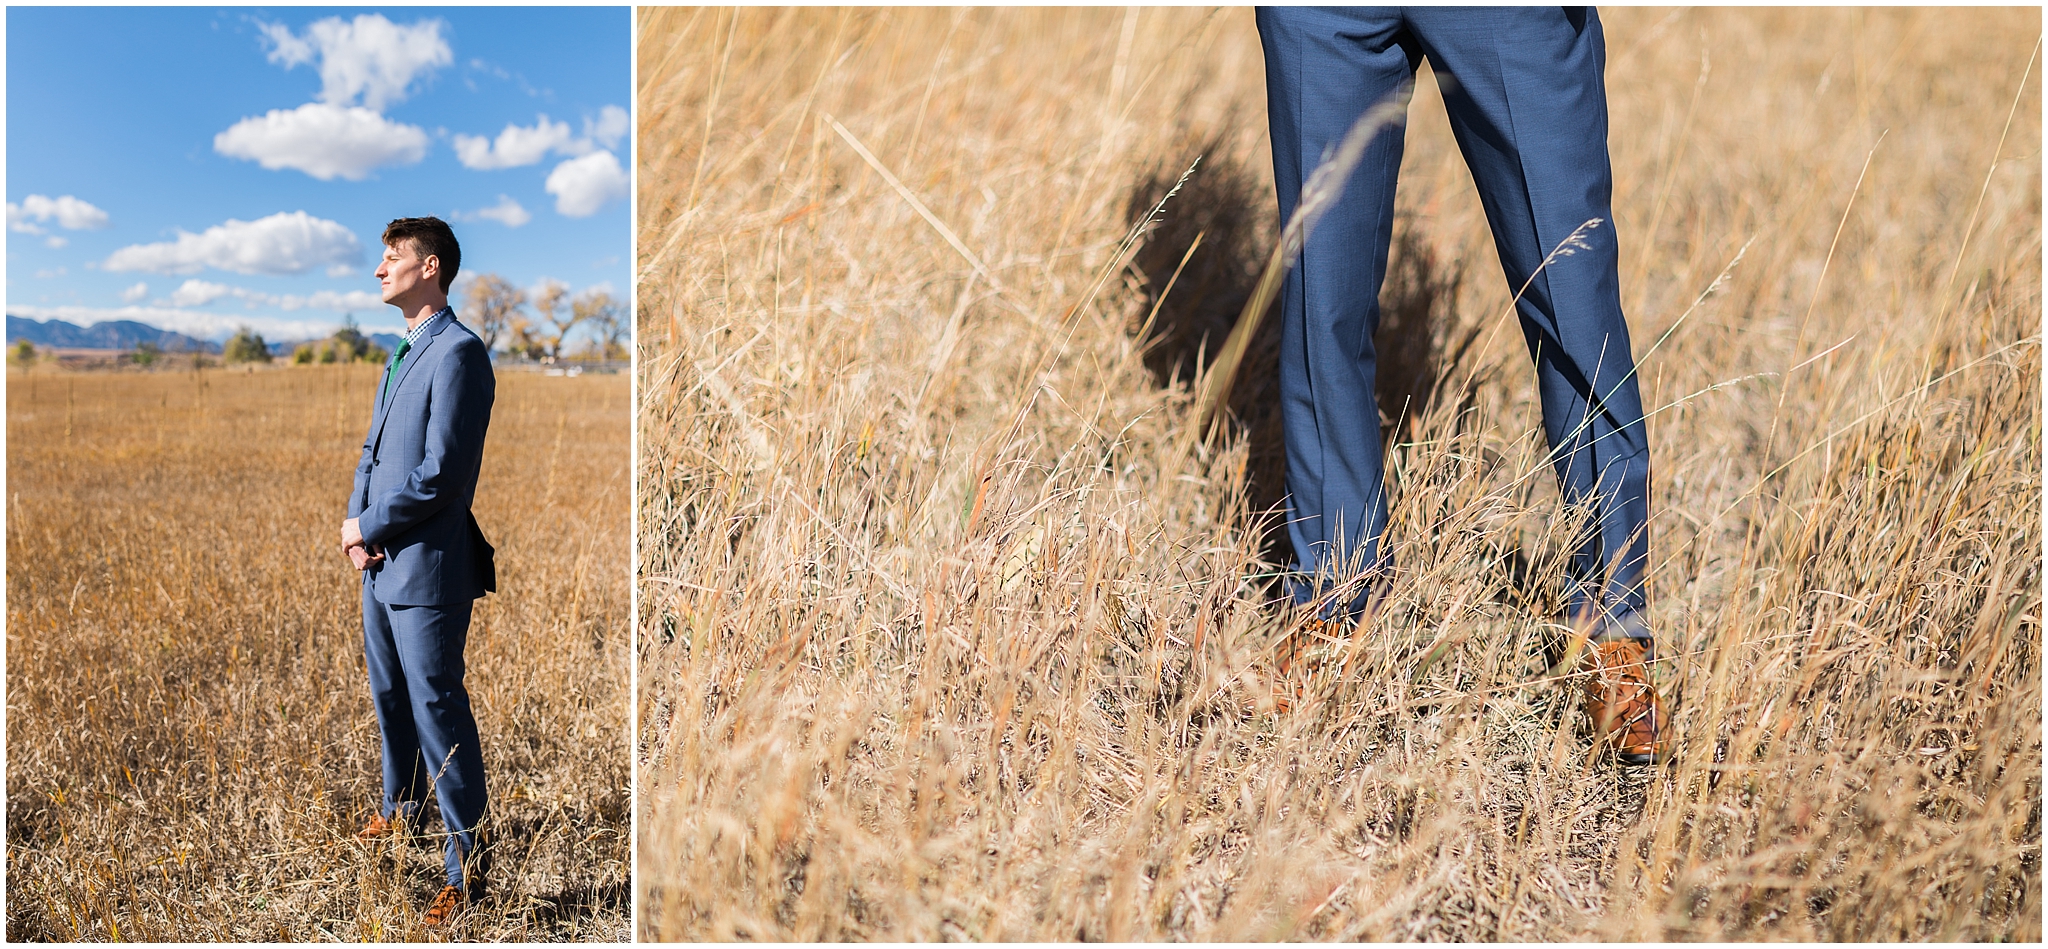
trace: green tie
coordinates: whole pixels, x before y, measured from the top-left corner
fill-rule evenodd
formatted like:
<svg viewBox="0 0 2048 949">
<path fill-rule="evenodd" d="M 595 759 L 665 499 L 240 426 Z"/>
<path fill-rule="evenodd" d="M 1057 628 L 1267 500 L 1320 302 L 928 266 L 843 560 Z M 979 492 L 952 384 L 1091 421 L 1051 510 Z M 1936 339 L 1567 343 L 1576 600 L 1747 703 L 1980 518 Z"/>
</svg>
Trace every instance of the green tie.
<svg viewBox="0 0 2048 949">
<path fill-rule="evenodd" d="M 402 339 L 395 353 L 388 369 L 384 387 L 383 397 L 388 399 L 390 384 L 402 364 L 403 359 L 410 347 L 410 339 Z"/>
</svg>

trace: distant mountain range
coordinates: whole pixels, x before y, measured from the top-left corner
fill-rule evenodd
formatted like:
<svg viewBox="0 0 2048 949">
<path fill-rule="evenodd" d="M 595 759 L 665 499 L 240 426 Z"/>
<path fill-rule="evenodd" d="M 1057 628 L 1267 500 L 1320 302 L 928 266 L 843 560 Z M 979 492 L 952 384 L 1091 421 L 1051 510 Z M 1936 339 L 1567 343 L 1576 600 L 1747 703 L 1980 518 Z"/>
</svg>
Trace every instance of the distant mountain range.
<svg viewBox="0 0 2048 949">
<path fill-rule="evenodd" d="M 39 346 L 66 348 L 131 350 L 143 343 L 152 343 L 164 351 L 221 353 L 221 344 L 199 339 L 134 321 L 109 321 L 82 327 L 61 320 L 37 321 L 9 314 L 6 318 L 6 342 L 11 345 L 25 339 Z"/>
<path fill-rule="evenodd" d="M 132 350 L 144 342 L 152 343 L 165 352 L 201 352 L 216 354 L 222 353 L 222 344 L 192 337 L 135 321 L 109 321 L 81 327 L 62 320 L 38 321 L 9 314 L 6 318 L 6 343 L 11 346 L 24 339 L 43 347 L 114 350 Z M 289 357 L 299 344 L 320 340 L 265 341 L 274 356 Z M 388 352 L 395 349 L 402 337 L 392 333 L 370 333 L 367 338 Z"/>
</svg>

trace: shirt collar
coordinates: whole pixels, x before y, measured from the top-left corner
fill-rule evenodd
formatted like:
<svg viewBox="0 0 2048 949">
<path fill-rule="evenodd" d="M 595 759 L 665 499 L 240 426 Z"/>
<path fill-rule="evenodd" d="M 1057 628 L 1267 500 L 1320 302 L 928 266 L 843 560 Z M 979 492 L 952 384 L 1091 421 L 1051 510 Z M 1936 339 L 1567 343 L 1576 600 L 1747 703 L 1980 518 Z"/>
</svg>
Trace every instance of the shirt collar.
<svg viewBox="0 0 2048 949">
<path fill-rule="evenodd" d="M 404 334 L 403 339 L 410 346 L 417 346 L 421 337 L 425 334 L 427 329 L 444 313 L 450 312 L 451 308 L 445 306 L 411 330 Z"/>
</svg>

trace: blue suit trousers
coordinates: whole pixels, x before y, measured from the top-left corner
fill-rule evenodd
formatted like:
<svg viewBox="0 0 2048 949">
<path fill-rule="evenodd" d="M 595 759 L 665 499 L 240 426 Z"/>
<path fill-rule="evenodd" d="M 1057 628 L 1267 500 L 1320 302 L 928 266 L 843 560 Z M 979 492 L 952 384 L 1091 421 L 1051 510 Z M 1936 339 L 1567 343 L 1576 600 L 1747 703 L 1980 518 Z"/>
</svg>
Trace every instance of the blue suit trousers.
<svg viewBox="0 0 2048 949">
<path fill-rule="evenodd" d="M 488 804 L 477 728 L 464 684 L 464 650 L 474 602 L 467 600 L 441 605 L 396 606 L 382 603 L 373 594 L 374 579 L 366 575 L 363 587 L 365 649 L 371 692 L 382 736 L 383 815 L 411 826 L 416 825 L 429 792 L 436 796 L 447 836 L 444 855 L 448 883 L 478 896 L 487 870 L 476 832 Z"/>
<path fill-rule="evenodd" d="M 1362 113 L 1412 78 L 1425 57 L 1440 78 L 1453 133 L 1477 186 L 1510 292 L 1523 291 L 1516 308 L 1536 372 L 1545 430 L 1565 502 L 1591 513 L 1591 527 L 1573 542 L 1569 607 L 1576 622 L 1605 621 L 1596 634 L 1648 637 L 1641 619 L 1648 554 L 1648 450 L 1629 337 L 1619 300 L 1601 25 L 1591 9 L 1407 7 L 1350 9 L 1260 8 L 1257 20 L 1265 56 L 1273 160 L 1282 221 L 1293 215 L 1307 178 Z M 1317 602 L 1330 614 L 1364 608 L 1372 578 L 1392 565 L 1382 542 L 1387 520 L 1380 422 L 1374 394 L 1378 296 L 1387 266 L 1403 141 L 1397 126 L 1372 141 L 1338 201 L 1314 229 L 1283 289 L 1279 373 L 1295 574 L 1289 590 L 1297 604 Z M 1581 246 L 1538 269 L 1577 230 Z"/>
</svg>

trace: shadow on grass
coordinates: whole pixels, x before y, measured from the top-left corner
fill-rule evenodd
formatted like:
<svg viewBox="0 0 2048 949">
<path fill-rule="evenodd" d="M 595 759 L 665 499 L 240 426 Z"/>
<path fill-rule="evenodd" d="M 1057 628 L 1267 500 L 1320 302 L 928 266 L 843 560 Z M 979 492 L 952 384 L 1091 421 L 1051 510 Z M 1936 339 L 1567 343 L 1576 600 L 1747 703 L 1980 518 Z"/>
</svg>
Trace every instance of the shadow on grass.
<svg viewBox="0 0 2048 949">
<path fill-rule="evenodd" d="M 599 918 L 623 920 L 631 916 L 631 884 L 627 880 L 608 883 L 566 887 L 554 893 L 533 898 L 526 923 L 527 931 L 561 935 L 572 933 L 588 935 L 597 927 Z"/>
<path fill-rule="evenodd" d="M 1159 387 L 1191 383 L 1214 360 L 1251 297 L 1278 231 L 1277 209 L 1266 169 L 1252 169 L 1225 143 L 1238 139 L 1229 121 L 1206 138 L 1186 137 L 1128 190 L 1125 215 L 1131 220 L 1146 214 L 1173 185 L 1193 155 L 1203 156 L 1199 168 L 1169 204 L 1131 264 L 1142 277 L 1142 322 L 1135 327 L 1147 369 Z M 1480 326 L 1458 326 L 1455 311 L 1465 278 L 1464 260 L 1443 261 L 1412 215 L 1398 217 L 1375 340 L 1377 359 L 1376 392 L 1384 439 L 1397 442 L 1451 385 L 1451 370 L 1469 354 Z M 1284 528 L 1285 456 L 1277 373 L 1280 333 L 1278 300 L 1250 341 L 1227 407 L 1228 434 L 1248 440 L 1244 514 L 1259 528 L 1261 557 L 1275 564 L 1293 560 Z M 1460 398 L 1469 404 L 1475 379 Z"/>
</svg>

